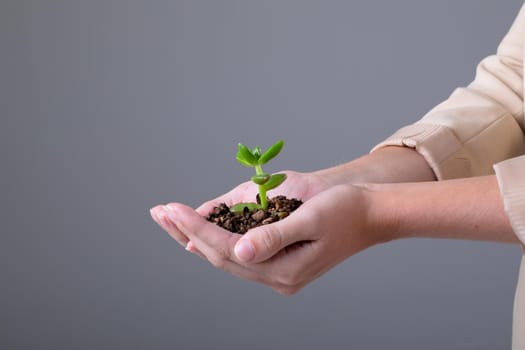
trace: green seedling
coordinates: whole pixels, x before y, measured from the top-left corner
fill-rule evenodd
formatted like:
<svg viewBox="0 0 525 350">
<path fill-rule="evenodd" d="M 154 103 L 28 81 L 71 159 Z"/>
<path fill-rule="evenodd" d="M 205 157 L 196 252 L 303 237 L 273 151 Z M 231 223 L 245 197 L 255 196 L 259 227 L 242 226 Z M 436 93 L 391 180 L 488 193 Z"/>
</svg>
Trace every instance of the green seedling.
<svg viewBox="0 0 525 350">
<path fill-rule="evenodd" d="M 264 173 L 261 167 L 279 154 L 283 147 L 285 141 L 279 140 L 267 150 L 263 153 L 258 146 L 250 150 L 250 149 L 241 143 L 238 144 L 238 150 L 236 158 L 239 163 L 244 166 L 254 168 L 256 173 L 251 179 L 258 187 L 260 204 L 258 203 L 238 203 L 231 208 L 231 211 L 236 212 L 242 212 L 246 207 L 250 210 L 258 209 L 267 210 L 268 206 L 267 191 L 274 189 L 283 183 L 286 179 L 286 174 L 281 173 L 273 174 Z"/>
</svg>

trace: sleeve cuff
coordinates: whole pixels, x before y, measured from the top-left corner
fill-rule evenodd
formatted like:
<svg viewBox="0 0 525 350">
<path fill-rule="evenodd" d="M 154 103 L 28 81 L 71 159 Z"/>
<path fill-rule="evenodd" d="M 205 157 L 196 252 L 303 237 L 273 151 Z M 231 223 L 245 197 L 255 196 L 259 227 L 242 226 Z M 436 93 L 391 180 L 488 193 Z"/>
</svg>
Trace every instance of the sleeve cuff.
<svg viewBox="0 0 525 350">
<path fill-rule="evenodd" d="M 525 169 L 525 156 L 521 156 L 498 163 L 494 165 L 498 183 L 503 200 L 505 211 L 510 221 L 513 230 L 524 246 L 525 244 L 525 183 L 524 179 Z"/>
<path fill-rule="evenodd" d="M 451 129 L 445 126 L 431 124 L 417 123 L 402 128 L 385 140 L 373 148 L 371 152 L 387 146 L 403 146 L 413 148 L 423 156 L 434 172 L 438 180 L 472 176 L 472 171 L 470 162 L 460 142 Z"/>
</svg>

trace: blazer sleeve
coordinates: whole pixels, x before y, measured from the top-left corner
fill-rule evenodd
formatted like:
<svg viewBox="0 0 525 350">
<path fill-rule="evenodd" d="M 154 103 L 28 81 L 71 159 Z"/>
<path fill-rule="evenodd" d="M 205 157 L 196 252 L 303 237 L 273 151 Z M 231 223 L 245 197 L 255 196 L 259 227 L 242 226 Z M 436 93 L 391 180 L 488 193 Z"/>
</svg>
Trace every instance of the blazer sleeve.
<svg viewBox="0 0 525 350">
<path fill-rule="evenodd" d="M 523 42 L 525 38 L 525 4 L 510 29 L 499 45 L 496 54 L 487 57 L 478 64 L 474 81 L 465 87 L 457 88 L 449 98 L 431 110 L 414 124 L 402 128 L 373 148 L 372 152 L 384 146 L 396 145 L 414 148 L 425 157 L 438 179 L 446 179 L 491 174 L 495 163 L 524 154 L 525 150 L 523 107 Z"/>
<path fill-rule="evenodd" d="M 402 128 L 373 148 L 372 152 L 382 147 L 394 145 L 414 148 L 424 157 L 433 170 L 438 180 L 491 174 L 495 171 L 507 215 L 516 234 L 525 247 L 525 148 L 523 98 L 523 54 L 525 35 L 525 5 L 523 5 L 516 19 L 498 47 L 496 54 L 485 58 L 478 65 L 475 78 L 468 86 L 456 89 L 448 99 L 435 107 L 414 124 Z"/>
</svg>

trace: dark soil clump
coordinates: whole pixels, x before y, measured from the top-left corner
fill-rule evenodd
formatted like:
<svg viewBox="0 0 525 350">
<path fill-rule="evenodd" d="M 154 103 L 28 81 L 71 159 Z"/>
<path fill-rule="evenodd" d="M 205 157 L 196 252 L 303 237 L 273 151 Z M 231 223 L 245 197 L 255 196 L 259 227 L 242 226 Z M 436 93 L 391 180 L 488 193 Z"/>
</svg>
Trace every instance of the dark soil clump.
<svg viewBox="0 0 525 350">
<path fill-rule="evenodd" d="M 246 207 L 242 213 L 237 213 L 231 212 L 229 207 L 224 203 L 214 208 L 206 218 L 206 219 L 231 232 L 235 233 L 244 234 L 250 229 L 259 226 L 275 222 L 285 218 L 300 206 L 303 202 L 297 199 L 289 199 L 284 196 L 277 196 L 268 200 L 268 211 L 257 209 L 250 211 Z"/>
</svg>

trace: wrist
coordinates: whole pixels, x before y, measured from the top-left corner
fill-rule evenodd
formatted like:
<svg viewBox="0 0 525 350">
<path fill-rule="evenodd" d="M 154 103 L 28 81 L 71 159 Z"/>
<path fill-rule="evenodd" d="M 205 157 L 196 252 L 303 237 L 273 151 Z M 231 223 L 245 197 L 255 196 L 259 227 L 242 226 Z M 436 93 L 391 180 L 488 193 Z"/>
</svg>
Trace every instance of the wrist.
<svg viewBox="0 0 525 350">
<path fill-rule="evenodd" d="M 369 216 L 368 214 L 370 229 L 374 235 L 377 243 L 384 243 L 403 238 L 401 234 L 401 221 L 399 207 L 398 201 L 400 197 L 395 195 L 389 188 L 391 186 L 387 184 L 367 184 L 362 186 L 366 189 L 366 194 L 369 211 Z"/>
<path fill-rule="evenodd" d="M 323 179 L 328 186 L 347 185 L 370 183 L 378 183 L 389 182 L 393 177 L 394 171 L 391 171 L 389 166 L 381 162 L 381 157 L 377 154 L 367 154 L 346 163 L 332 167 L 316 171 L 313 174 Z"/>
<path fill-rule="evenodd" d="M 408 147 L 388 146 L 344 164 L 314 172 L 314 174 L 323 178 L 329 185 L 333 186 L 341 184 L 374 183 L 415 182 L 424 181 L 431 181 L 435 180 L 435 175 L 422 155 L 413 149 Z"/>
</svg>

